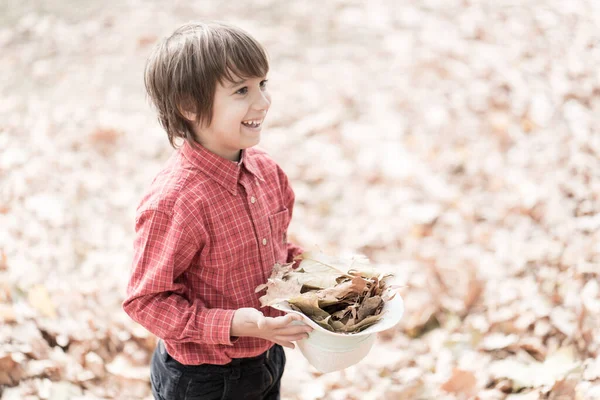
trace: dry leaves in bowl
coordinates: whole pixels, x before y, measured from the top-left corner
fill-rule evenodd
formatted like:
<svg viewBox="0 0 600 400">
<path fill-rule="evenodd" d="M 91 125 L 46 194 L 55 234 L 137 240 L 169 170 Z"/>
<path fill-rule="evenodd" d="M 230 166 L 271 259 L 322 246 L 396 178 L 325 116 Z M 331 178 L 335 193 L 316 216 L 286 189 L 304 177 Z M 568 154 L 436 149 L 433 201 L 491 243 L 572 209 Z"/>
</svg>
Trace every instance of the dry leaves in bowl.
<svg viewBox="0 0 600 400">
<path fill-rule="evenodd" d="M 378 272 L 364 256 L 357 256 L 350 258 L 336 258 L 319 253 L 307 252 L 300 256 L 301 262 L 295 270 L 292 264 L 276 264 L 268 281 L 256 288 L 256 293 L 266 289 L 266 293 L 260 298 L 261 306 L 272 306 L 285 302 L 294 310 L 302 313 L 321 327 L 331 332 L 351 334 L 361 332 L 381 320 L 384 304 L 395 296 L 395 290 L 398 286 L 391 285 L 392 275 Z"/>
</svg>

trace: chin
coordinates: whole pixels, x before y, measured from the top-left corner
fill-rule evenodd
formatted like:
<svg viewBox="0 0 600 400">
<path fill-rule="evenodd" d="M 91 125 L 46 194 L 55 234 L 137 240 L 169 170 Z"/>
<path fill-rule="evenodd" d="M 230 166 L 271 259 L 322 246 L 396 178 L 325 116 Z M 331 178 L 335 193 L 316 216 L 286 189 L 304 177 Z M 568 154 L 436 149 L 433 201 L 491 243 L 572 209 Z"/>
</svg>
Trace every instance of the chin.
<svg viewBox="0 0 600 400">
<path fill-rule="evenodd" d="M 257 140 L 250 140 L 245 143 L 244 149 L 246 148 L 250 148 L 255 146 L 259 144 L 260 142 L 260 138 L 255 139 Z"/>
</svg>

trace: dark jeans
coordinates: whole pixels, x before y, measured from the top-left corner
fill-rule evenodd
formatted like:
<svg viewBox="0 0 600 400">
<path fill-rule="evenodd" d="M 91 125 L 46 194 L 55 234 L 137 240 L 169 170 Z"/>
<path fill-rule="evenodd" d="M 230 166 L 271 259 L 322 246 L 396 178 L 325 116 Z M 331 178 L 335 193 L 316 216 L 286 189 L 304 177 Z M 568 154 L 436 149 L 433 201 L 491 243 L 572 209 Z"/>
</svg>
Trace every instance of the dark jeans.
<svg viewBox="0 0 600 400">
<path fill-rule="evenodd" d="M 235 359 L 231 363 L 224 365 L 217 365 L 207 364 L 192 366 L 181 364 L 170 356 L 165 349 L 163 342 L 160 340 L 153 354 L 151 364 L 151 381 L 153 396 L 158 400 L 280 400 L 280 386 L 286 360 L 283 348 L 276 344 L 268 351 L 256 357 Z"/>
</svg>

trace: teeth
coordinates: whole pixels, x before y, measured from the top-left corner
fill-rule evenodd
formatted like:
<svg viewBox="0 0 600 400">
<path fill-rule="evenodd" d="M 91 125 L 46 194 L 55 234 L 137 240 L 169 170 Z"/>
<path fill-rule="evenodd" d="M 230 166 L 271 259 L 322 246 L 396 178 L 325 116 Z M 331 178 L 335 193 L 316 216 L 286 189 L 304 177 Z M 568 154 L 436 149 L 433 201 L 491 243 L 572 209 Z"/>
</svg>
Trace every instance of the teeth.
<svg viewBox="0 0 600 400">
<path fill-rule="evenodd" d="M 259 120 L 250 120 L 248 121 L 242 121 L 243 124 L 247 126 L 254 127 L 258 127 L 261 123 L 263 121 Z"/>
</svg>

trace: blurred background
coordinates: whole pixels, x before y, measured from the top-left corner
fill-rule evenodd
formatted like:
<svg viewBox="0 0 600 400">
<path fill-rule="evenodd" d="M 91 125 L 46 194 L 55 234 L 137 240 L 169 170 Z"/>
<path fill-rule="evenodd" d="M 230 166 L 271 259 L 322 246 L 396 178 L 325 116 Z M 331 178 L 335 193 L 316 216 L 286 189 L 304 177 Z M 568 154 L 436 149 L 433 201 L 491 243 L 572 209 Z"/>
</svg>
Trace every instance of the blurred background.
<svg viewBox="0 0 600 400">
<path fill-rule="evenodd" d="M 145 97 L 142 68 L 154 42 L 191 19 L 221 19 L 247 29 L 267 47 L 271 57 L 270 87 L 274 101 L 260 143 L 282 166 L 293 182 L 298 200 L 289 237 L 307 248 L 317 247 L 328 253 L 361 252 L 405 281 L 406 316 L 397 328 L 383 333 L 368 358 L 343 372 L 322 375 L 308 365 L 298 350 L 290 351 L 282 391 L 284 399 L 521 399 L 600 399 L 600 300 L 599 296 L 600 224 L 600 3 L 593 0 L 526 0 L 320 1 L 287 2 L 274 0 L 198 1 L 1 0 L 0 5 L 0 388 L 1 399 L 150 399 L 148 362 L 156 339 L 120 310 L 130 269 L 135 209 L 143 192 L 172 151 Z"/>
</svg>

